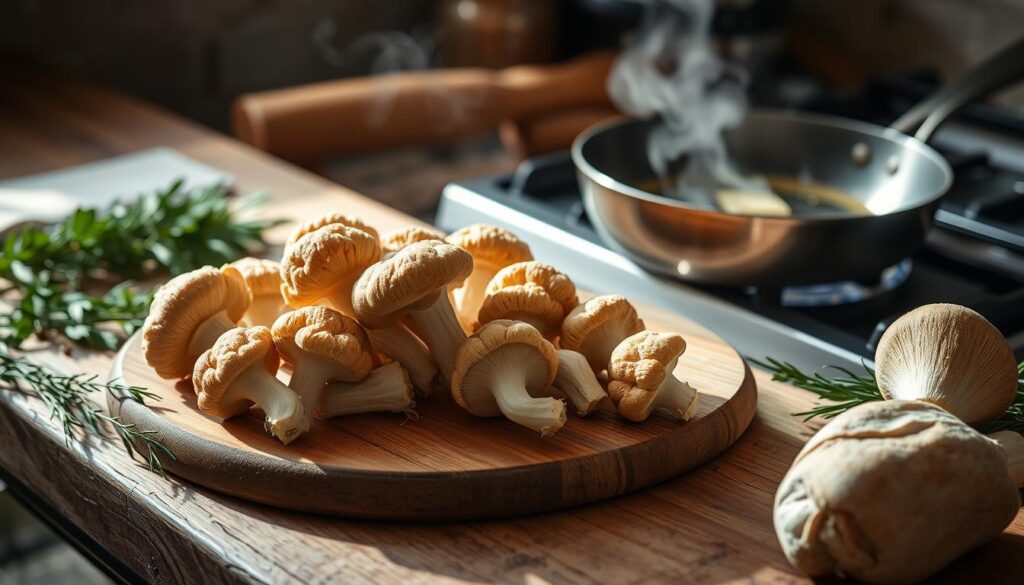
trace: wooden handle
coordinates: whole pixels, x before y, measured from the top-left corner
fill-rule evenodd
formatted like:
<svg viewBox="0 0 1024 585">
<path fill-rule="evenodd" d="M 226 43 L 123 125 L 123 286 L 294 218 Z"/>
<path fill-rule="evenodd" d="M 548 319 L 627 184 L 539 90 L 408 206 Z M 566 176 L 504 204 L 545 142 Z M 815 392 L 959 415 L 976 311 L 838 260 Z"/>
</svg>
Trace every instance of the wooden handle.
<svg viewBox="0 0 1024 585">
<path fill-rule="evenodd" d="M 504 119 L 525 119 L 558 109 L 610 105 L 604 85 L 615 54 L 604 52 L 590 55 L 556 66 L 518 66 L 499 71 L 483 69 L 456 69 L 402 73 L 320 83 L 293 88 L 243 95 L 235 102 L 233 116 L 234 134 L 254 146 L 294 162 L 307 163 L 335 155 L 440 142 L 482 134 L 493 129 Z"/>
<path fill-rule="evenodd" d="M 543 114 L 533 118 L 518 120 L 505 120 L 500 127 L 500 137 L 507 150 L 519 159 L 524 159 L 540 155 L 569 149 L 576 137 L 589 126 L 608 119 L 623 115 L 611 106 L 592 106 Z"/>
</svg>

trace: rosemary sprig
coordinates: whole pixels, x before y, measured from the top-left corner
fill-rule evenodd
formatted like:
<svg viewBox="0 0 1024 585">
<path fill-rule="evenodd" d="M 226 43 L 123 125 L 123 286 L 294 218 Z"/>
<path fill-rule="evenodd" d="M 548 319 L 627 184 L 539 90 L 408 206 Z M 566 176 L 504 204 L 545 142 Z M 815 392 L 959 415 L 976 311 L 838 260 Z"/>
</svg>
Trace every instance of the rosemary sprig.
<svg viewBox="0 0 1024 585">
<path fill-rule="evenodd" d="M 148 313 L 152 292 L 138 292 L 130 282 L 123 282 L 98 297 L 84 292 L 99 283 L 126 278 L 143 279 L 167 272 L 177 274 L 208 265 L 219 265 L 264 248 L 263 231 L 282 222 L 239 219 L 238 212 L 263 202 L 266 194 L 256 194 L 231 202 L 226 189 L 218 186 L 187 192 L 179 180 L 168 188 L 145 196 L 130 204 L 117 203 L 104 210 L 79 209 L 59 223 L 46 227 L 25 227 L 6 236 L 0 246 L 0 296 L 14 308 L 0 315 L 0 384 L 42 400 L 62 426 L 67 441 L 81 439 L 82 433 L 102 435 L 105 425 L 112 427 L 131 457 L 139 450 L 152 470 L 163 474 L 162 457 L 175 458 L 153 431 L 139 429 L 97 409 L 87 395 L 101 391 L 140 402 L 159 397 L 141 388 L 81 375 L 66 376 L 26 360 L 15 351 L 33 336 L 46 341 L 71 342 L 102 350 L 116 350 L 126 337 L 140 326 Z"/>
<path fill-rule="evenodd" d="M 0 344 L 0 383 L 23 394 L 36 397 L 45 403 L 50 412 L 51 419 L 56 419 L 62 427 L 68 444 L 83 431 L 100 435 L 104 433 L 103 424 L 109 424 L 119 437 L 130 457 L 135 455 L 137 445 L 141 445 L 146 453 L 140 453 L 146 460 L 151 471 L 165 475 L 161 457 L 175 458 L 173 453 L 157 439 L 155 431 L 141 430 L 105 413 L 87 398 L 89 394 L 102 391 L 118 397 L 124 397 L 143 403 L 147 399 L 159 399 L 159 397 L 143 388 L 111 382 L 99 382 L 98 377 L 81 374 L 68 376 L 53 371 L 45 367 L 14 356 L 5 345 Z"/>
<path fill-rule="evenodd" d="M 809 410 L 792 414 L 802 417 L 805 421 L 815 418 L 830 419 L 862 403 L 884 399 L 877 386 L 873 369 L 864 364 L 865 374 L 856 374 L 844 368 L 830 367 L 842 375 L 830 378 L 818 372 L 808 375 L 792 364 L 767 357 L 765 361 L 750 359 L 752 363 L 772 373 L 772 380 L 788 383 L 799 388 L 813 392 L 821 399 L 831 404 L 820 404 Z M 989 433 L 1001 430 L 1009 430 L 1024 433 L 1024 361 L 1018 365 L 1018 385 L 1015 399 L 1005 414 L 980 430 L 985 433 Z"/>
</svg>

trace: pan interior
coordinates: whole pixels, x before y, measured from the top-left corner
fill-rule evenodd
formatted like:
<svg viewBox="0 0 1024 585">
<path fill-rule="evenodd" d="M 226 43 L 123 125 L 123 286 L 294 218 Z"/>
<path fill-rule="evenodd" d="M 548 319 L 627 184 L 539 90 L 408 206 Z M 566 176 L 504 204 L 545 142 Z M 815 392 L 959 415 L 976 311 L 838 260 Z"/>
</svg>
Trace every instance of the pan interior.
<svg viewBox="0 0 1024 585">
<path fill-rule="evenodd" d="M 726 144 L 734 161 L 744 175 L 763 175 L 792 207 L 796 218 L 842 218 L 869 215 L 883 215 L 920 207 L 933 201 L 943 194 L 951 182 L 952 172 L 943 158 L 926 144 L 891 129 L 830 116 L 790 113 L 756 112 L 749 115 L 742 125 L 726 134 Z M 593 179 L 625 194 L 680 207 L 689 207 L 685 201 L 659 195 L 660 183 L 647 159 L 646 139 L 653 122 L 627 121 L 609 124 L 589 131 L 577 143 L 573 153 L 578 166 Z"/>
</svg>

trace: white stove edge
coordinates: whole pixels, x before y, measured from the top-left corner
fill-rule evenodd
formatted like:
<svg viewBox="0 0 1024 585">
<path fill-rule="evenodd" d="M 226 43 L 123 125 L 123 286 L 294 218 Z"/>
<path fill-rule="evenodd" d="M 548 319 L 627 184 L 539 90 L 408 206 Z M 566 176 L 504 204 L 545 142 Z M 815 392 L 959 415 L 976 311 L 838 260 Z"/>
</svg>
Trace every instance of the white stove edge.
<svg viewBox="0 0 1024 585">
<path fill-rule="evenodd" d="M 789 362 L 808 372 L 817 371 L 826 366 L 838 366 L 857 371 L 864 361 L 861 356 L 721 300 L 683 283 L 662 278 L 647 272 L 621 255 L 482 196 L 458 184 L 448 184 L 443 192 L 435 223 L 447 232 L 475 223 L 491 223 L 513 231 L 530 245 L 536 257 L 567 272 L 580 288 L 600 294 L 615 293 L 683 315 L 714 331 L 747 357 L 758 359 L 769 357 Z"/>
</svg>

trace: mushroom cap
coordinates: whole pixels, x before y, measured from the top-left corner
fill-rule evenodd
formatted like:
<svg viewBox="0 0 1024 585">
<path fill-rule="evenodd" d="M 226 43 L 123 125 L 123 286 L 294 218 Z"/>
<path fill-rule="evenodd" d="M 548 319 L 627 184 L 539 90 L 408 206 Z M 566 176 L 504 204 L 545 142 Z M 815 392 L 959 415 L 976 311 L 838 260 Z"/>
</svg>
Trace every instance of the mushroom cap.
<svg viewBox="0 0 1024 585">
<path fill-rule="evenodd" d="M 491 366 L 505 369 L 518 366 L 525 372 L 527 390 L 531 393 L 539 392 L 551 385 L 557 373 L 558 361 L 555 347 L 543 337 L 537 329 L 526 323 L 508 320 L 496 320 L 485 324 L 466 341 L 458 350 L 451 383 L 452 396 L 457 403 L 474 416 L 491 417 L 501 416 L 501 412 L 491 390 L 493 371 Z"/>
<path fill-rule="evenodd" d="M 209 266 L 175 276 L 157 291 L 142 329 L 142 350 L 147 362 L 159 376 L 166 379 L 183 378 L 192 372 L 193 364 L 188 347 L 196 330 L 206 320 L 224 310 L 229 320 L 235 324 L 241 319 L 251 303 L 251 295 L 245 284 L 242 274 L 234 267 L 228 265 L 219 269 Z"/>
<path fill-rule="evenodd" d="M 560 342 L 561 347 L 587 354 L 584 350 L 591 336 L 602 331 L 607 325 L 618 323 L 626 333 L 630 335 L 644 330 L 646 324 L 638 317 L 635 307 L 624 297 L 617 295 L 605 295 L 592 298 L 574 308 L 563 320 Z M 608 364 L 596 364 L 592 362 L 591 366 L 602 370 Z"/>
<path fill-rule="evenodd" d="M 931 304 L 912 310 L 893 322 L 880 339 L 876 351 L 876 379 L 881 393 L 888 399 L 916 399 L 935 404 L 949 411 L 971 425 L 981 426 L 1002 415 L 1011 404 L 1016 394 L 1018 377 L 1017 364 L 1012 350 L 1003 335 L 981 315 L 970 309 L 956 304 Z"/>
<path fill-rule="evenodd" d="M 670 368 L 686 349 L 686 342 L 679 334 L 642 331 L 623 340 L 613 351 L 608 369 L 610 380 L 608 387 L 609 396 L 624 414 L 628 411 L 644 412 L 651 401 L 657 397 L 657 392 L 666 378 L 673 375 Z"/>
<path fill-rule="evenodd" d="M 282 294 L 290 306 L 297 307 L 310 305 L 331 294 L 342 281 L 361 272 L 380 258 L 381 251 L 376 239 L 363 230 L 333 223 L 306 234 L 286 250 L 281 266 Z"/>
<path fill-rule="evenodd" d="M 1010 478 L 1003 448 L 939 407 L 922 402 L 894 400 L 864 403 L 834 418 L 806 444 L 783 479 L 775 496 L 773 523 L 784 554 L 794 566 L 813 577 L 841 573 L 869 583 L 907 583 L 921 581 L 964 552 L 998 535 L 1015 517 L 1020 507 L 1019 493 Z"/>
<path fill-rule="evenodd" d="M 246 284 L 253 296 L 267 296 L 274 295 L 281 296 L 281 285 L 280 264 L 272 260 L 259 258 L 246 257 L 229 264 L 240 272 Z"/>
<path fill-rule="evenodd" d="M 353 287 L 352 303 L 355 314 L 362 323 L 371 328 L 381 328 L 393 324 L 398 317 L 408 309 L 425 309 L 435 302 L 439 294 L 445 292 L 450 283 L 463 280 L 473 271 L 473 258 L 464 249 L 439 241 L 427 240 L 412 244 L 366 269 Z"/>
<path fill-rule="evenodd" d="M 474 224 L 458 230 L 448 235 L 446 241 L 451 244 L 465 249 L 471 254 L 476 264 L 483 266 L 491 266 L 497 269 L 518 262 L 533 260 L 532 254 L 528 245 L 511 232 L 496 226 L 485 224 Z"/>
<path fill-rule="evenodd" d="M 386 233 L 381 236 L 381 243 L 384 253 L 393 253 L 409 245 L 417 242 L 431 240 L 444 241 L 445 237 L 444 233 L 434 229 L 417 226 L 411 226 L 405 228 L 393 230 Z"/>
<path fill-rule="evenodd" d="M 514 263 L 503 268 L 491 279 L 486 290 L 486 296 L 479 312 L 479 322 L 484 323 L 499 319 L 520 319 L 527 314 L 531 317 L 530 321 L 548 338 L 557 333 L 566 314 L 579 304 L 575 286 L 568 276 L 549 265 L 534 261 Z"/>
<path fill-rule="evenodd" d="M 335 362 L 352 371 L 353 381 L 361 380 L 369 374 L 373 364 L 373 350 L 365 330 L 354 320 L 327 307 L 309 306 L 283 315 L 274 322 L 272 330 L 274 345 L 284 360 L 293 365 L 300 360 L 303 353 L 311 354 L 318 358 Z"/>
<path fill-rule="evenodd" d="M 285 247 L 286 249 L 296 243 L 304 236 L 325 226 L 333 224 L 337 224 L 353 228 L 359 229 L 365 232 L 375 240 L 379 241 L 379 235 L 376 229 L 357 218 L 338 213 L 330 213 L 312 221 L 296 226 L 291 233 L 286 241 Z"/>
<path fill-rule="evenodd" d="M 274 346 L 271 332 L 267 327 L 258 326 L 249 328 L 240 327 L 230 330 L 222 335 L 212 348 L 203 353 L 195 365 L 193 372 L 193 384 L 198 397 L 198 406 L 201 411 L 216 416 L 229 417 L 238 413 L 228 405 L 222 405 L 220 400 L 237 377 L 251 367 L 263 367 L 272 377 L 279 367 L 279 356 Z"/>
</svg>

